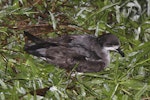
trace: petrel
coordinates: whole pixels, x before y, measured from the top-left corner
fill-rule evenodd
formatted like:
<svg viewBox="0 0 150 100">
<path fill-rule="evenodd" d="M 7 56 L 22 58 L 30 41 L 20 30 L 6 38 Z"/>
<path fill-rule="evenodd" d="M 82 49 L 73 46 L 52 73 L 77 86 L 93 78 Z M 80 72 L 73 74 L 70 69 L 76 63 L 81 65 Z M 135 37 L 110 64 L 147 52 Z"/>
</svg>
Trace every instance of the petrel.
<svg viewBox="0 0 150 100">
<path fill-rule="evenodd" d="M 124 57 L 124 53 L 121 51 L 120 46 L 120 42 L 118 38 L 114 35 L 110 33 L 104 34 L 100 36 L 97 37 L 93 35 L 85 34 L 80 34 L 64 35 L 57 37 L 53 38 L 43 39 L 37 37 L 25 31 L 24 34 L 31 42 L 29 42 L 25 43 L 24 50 L 28 53 L 38 57 L 44 57 L 48 63 L 52 64 L 61 68 L 68 70 L 68 71 L 75 70 L 78 72 L 98 72 L 104 69 L 110 62 L 110 51 L 115 51 L 121 54 L 122 57 Z"/>
</svg>

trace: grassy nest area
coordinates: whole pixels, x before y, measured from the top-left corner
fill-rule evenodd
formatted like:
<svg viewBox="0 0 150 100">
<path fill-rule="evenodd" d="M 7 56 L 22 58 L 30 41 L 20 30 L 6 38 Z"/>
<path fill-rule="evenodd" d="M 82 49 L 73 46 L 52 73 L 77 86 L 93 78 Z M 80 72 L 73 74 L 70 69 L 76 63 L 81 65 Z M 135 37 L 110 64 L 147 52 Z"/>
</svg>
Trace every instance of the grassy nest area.
<svg viewBox="0 0 150 100">
<path fill-rule="evenodd" d="M 0 100 L 150 100 L 150 0 L 0 0 Z M 121 46 L 120 48 L 124 53 L 126 57 L 122 57 L 116 52 L 110 52 L 110 64 L 105 68 L 99 72 L 91 73 L 86 73 L 78 74 L 73 68 L 71 71 L 67 71 L 47 62 L 41 58 L 31 55 L 24 51 L 24 46 L 27 42 L 31 42 L 24 36 L 24 30 L 39 38 L 46 40 L 49 38 L 55 38 L 72 34 L 72 35 L 81 34 L 88 34 L 98 36 L 104 33 L 109 33 L 113 34 L 119 38 Z M 59 43 L 60 43 L 66 40 L 60 40 Z"/>
</svg>

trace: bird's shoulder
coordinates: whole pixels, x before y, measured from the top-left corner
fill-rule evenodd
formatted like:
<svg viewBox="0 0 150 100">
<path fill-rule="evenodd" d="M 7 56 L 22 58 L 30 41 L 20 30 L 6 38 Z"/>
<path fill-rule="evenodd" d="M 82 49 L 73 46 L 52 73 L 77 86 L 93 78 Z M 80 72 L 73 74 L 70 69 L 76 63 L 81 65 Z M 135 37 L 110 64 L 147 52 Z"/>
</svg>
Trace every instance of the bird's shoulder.
<svg viewBox="0 0 150 100">
<path fill-rule="evenodd" d="M 54 38 L 50 38 L 45 41 L 58 43 L 62 44 L 77 45 L 87 45 L 91 43 L 96 40 L 96 37 L 94 35 L 84 34 L 74 34 L 70 35 L 64 35 Z"/>
</svg>

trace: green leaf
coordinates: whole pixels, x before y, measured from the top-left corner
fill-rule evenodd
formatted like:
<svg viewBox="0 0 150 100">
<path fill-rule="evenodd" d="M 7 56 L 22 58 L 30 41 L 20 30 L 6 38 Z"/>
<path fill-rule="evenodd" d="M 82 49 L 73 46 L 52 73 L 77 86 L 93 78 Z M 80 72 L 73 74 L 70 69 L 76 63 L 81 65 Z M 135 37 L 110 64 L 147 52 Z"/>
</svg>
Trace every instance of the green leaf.
<svg viewBox="0 0 150 100">
<path fill-rule="evenodd" d="M 147 91 L 149 87 L 147 87 L 149 86 L 145 84 L 143 87 L 144 88 L 142 88 L 136 93 L 134 98 L 136 99 L 134 100 L 140 100 L 142 96 L 146 91 L 146 89 Z"/>
</svg>

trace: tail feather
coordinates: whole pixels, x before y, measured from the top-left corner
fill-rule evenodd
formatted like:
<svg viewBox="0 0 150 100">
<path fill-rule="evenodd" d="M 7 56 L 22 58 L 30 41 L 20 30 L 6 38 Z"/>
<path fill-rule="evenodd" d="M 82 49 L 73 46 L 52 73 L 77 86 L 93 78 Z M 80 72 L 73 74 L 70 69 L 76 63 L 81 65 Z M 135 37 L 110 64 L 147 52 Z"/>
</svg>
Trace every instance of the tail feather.
<svg viewBox="0 0 150 100">
<path fill-rule="evenodd" d="M 57 43 L 48 42 L 35 36 L 34 36 L 31 34 L 25 31 L 24 30 L 24 35 L 28 37 L 27 38 L 33 42 L 35 43 L 28 43 L 30 44 L 27 43 L 25 44 L 24 49 L 26 52 L 35 56 L 42 57 L 46 57 L 46 52 L 47 48 L 51 47 L 52 46 L 57 46 Z"/>
<path fill-rule="evenodd" d="M 33 35 L 26 31 L 24 31 L 24 35 L 30 40 L 36 43 L 46 42 L 44 40 L 37 37 Z"/>
</svg>

